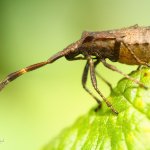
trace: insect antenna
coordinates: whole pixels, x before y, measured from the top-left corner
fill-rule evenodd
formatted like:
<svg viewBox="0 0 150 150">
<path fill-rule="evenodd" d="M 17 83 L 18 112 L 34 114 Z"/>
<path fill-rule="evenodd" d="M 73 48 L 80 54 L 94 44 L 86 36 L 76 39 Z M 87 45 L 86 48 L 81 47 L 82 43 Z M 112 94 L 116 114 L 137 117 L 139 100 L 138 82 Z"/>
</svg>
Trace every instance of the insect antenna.
<svg viewBox="0 0 150 150">
<path fill-rule="evenodd" d="M 58 59 L 69 54 L 69 53 L 73 51 L 77 48 L 80 43 L 80 41 L 78 41 L 76 42 L 71 44 L 61 51 L 57 53 L 51 57 L 46 61 L 45 61 L 31 65 L 19 70 L 8 75 L 5 79 L 0 82 L 0 91 L 9 83 L 22 75 L 28 72 L 35 70 L 44 66 L 48 64 L 52 63 Z"/>
<path fill-rule="evenodd" d="M 46 61 L 34 64 L 26 67 L 10 74 L 3 80 L 0 82 L 0 91 L 10 82 L 14 80 L 24 74 L 31 71 L 35 70 L 44 66 L 48 64 L 52 63 L 56 60 L 64 56 L 64 52 L 62 51 L 61 51 L 57 53 L 51 57 Z"/>
</svg>

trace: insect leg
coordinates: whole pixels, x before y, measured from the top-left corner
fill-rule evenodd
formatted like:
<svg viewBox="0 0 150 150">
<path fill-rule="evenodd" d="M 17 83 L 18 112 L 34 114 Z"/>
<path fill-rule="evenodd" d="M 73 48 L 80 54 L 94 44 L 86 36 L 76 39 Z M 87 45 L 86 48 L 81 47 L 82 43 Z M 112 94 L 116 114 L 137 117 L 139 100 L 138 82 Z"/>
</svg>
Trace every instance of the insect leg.
<svg viewBox="0 0 150 150">
<path fill-rule="evenodd" d="M 81 60 L 86 60 L 86 58 L 81 56 L 80 58 L 80 56 L 78 57 L 70 58 L 66 57 L 66 58 L 68 61 Z"/>
<path fill-rule="evenodd" d="M 123 44 L 128 50 L 137 62 L 142 65 L 146 65 L 146 66 L 150 67 L 150 64 L 147 63 L 139 59 L 131 49 L 123 42 L 122 41 Z"/>
<path fill-rule="evenodd" d="M 110 91 L 112 91 L 112 87 L 110 83 L 104 78 L 95 70 L 95 72 L 97 76 L 98 77 L 102 79 L 108 86 L 110 89 Z"/>
<path fill-rule="evenodd" d="M 88 60 L 89 65 L 90 69 L 90 72 L 92 84 L 94 88 L 97 92 L 102 98 L 107 105 L 114 113 L 118 114 L 118 112 L 114 109 L 112 105 L 103 95 L 100 91 L 97 86 L 97 82 L 95 74 L 94 63 L 91 57 L 89 55 Z"/>
<path fill-rule="evenodd" d="M 139 65 L 136 70 L 141 70 L 142 66 L 143 65 Z"/>
<path fill-rule="evenodd" d="M 101 80 L 107 84 L 110 89 L 110 91 L 112 91 L 112 87 L 110 83 L 104 78 L 95 70 L 95 72 L 96 76 L 100 78 Z M 96 68 L 96 67 L 99 63 L 101 60 L 97 59 L 98 60 L 94 62 L 94 68 Z"/>
<path fill-rule="evenodd" d="M 82 84 L 84 89 L 95 99 L 99 106 L 100 109 L 101 106 L 101 101 L 95 96 L 94 95 L 86 86 L 87 78 L 89 69 L 89 65 L 88 62 L 87 62 L 84 69 L 82 77 Z"/>
<path fill-rule="evenodd" d="M 119 70 L 114 66 L 109 64 L 103 59 L 101 61 L 104 65 L 106 67 L 110 69 L 119 73 L 124 76 L 128 79 L 138 84 L 142 87 L 146 89 L 148 89 L 148 87 L 144 85 L 144 84 L 137 80 L 133 78 Z"/>
</svg>

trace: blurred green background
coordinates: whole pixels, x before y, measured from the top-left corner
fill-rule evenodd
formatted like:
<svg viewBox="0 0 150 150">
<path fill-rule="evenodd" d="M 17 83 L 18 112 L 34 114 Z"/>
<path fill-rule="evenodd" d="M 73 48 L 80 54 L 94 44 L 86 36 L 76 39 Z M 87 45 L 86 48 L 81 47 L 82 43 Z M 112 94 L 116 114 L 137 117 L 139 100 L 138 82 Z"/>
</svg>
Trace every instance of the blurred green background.
<svg viewBox="0 0 150 150">
<path fill-rule="evenodd" d="M 83 30 L 94 31 L 105 30 L 130 26 L 136 24 L 147 26 L 150 25 L 150 1 L 146 0 L 113 0 L 61 0 L 63 1 L 53 0 L 0 0 L 0 16 L 1 20 L 0 25 L 0 78 L 3 79 L 7 74 L 22 68 L 31 64 L 45 60 L 71 43 L 79 39 Z M 37 150 L 45 144 L 52 138 L 58 134 L 63 128 L 70 125 L 79 116 L 87 112 L 92 106 L 96 105 L 95 101 L 82 89 L 81 82 L 81 77 L 85 61 L 75 61 L 69 62 L 63 58 L 51 65 L 49 65 L 19 78 L 6 87 L 0 94 L 0 150 Z M 117 81 L 123 77 L 109 70 L 101 65 L 96 69 L 115 86 Z M 129 66 L 116 63 L 112 63 L 123 71 L 127 73 L 136 68 L 135 66 Z M 109 93 L 109 88 L 99 79 L 99 87 L 106 97 Z M 89 87 L 92 88 L 90 82 L 88 82 Z"/>
</svg>

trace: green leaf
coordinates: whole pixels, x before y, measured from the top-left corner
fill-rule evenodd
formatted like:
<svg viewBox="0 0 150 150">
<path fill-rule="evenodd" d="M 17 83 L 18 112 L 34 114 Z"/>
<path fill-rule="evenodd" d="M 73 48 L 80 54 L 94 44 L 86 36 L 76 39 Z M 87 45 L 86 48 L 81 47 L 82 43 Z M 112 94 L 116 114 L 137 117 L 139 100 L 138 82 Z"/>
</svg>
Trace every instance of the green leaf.
<svg viewBox="0 0 150 150">
<path fill-rule="evenodd" d="M 97 112 L 94 111 L 94 108 L 90 110 L 88 114 L 79 118 L 71 127 L 66 129 L 57 137 L 50 142 L 43 150 L 149 150 L 150 148 L 150 90 L 146 90 L 140 87 L 135 83 L 127 79 L 122 79 L 118 84 L 116 88 L 112 91 L 110 97 L 109 95 L 108 100 L 112 103 L 114 107 L 120 114 L 116 115 L 108 108 L 104 102 L 102 104 L 102 108 Z M 131 73 L 131 76 L 139 80 L 146 85 L 150 87 L 150 70 L 146 68 L 141 69 L 141 70 Z"/>
</svg>

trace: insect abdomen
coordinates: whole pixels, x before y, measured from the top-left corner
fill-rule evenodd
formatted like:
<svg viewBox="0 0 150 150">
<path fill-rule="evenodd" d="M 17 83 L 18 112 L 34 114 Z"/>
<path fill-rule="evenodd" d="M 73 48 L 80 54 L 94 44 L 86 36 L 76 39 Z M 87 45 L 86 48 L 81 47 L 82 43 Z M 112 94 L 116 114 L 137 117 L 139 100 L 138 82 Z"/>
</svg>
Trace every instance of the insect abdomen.
<svg viewBox="0 0 150 150">
<path fill-rule="evenodd" d="M 135 55 L 137 57 L 142 61 L 148 63 L 150 62 L 150 29 L 148 28 L 138 28 L 136 29 L 128 30 L 125 32 L 125 36 L 123 40 L 127 47 L 125 47 L 123 43 L 121 44 L 119 58 L 118 62 L 124 63 L 130 65 L 140 65 L 129 51 L 129 49 L 132 50 L 132 51 Z"/>
</svg>

